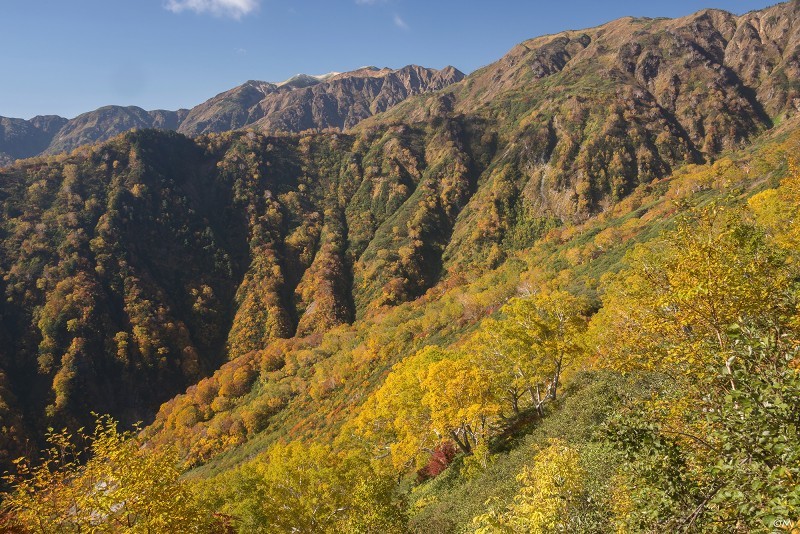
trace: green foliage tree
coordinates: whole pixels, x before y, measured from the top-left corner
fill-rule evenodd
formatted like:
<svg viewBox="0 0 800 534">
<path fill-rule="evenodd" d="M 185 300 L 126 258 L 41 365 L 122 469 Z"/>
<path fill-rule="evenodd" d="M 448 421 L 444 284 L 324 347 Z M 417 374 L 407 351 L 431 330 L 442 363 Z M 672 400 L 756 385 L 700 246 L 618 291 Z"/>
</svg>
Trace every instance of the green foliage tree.
<svg viewBox="0 0 800 534">
<path fill-rule="evenodd" d="M 800 511 L 796 481 L 798 474 L 797 442 L 798 356 L 797 305 L 794 282 L 797 278 L 796 266 L 780 248 L 786 243 L 778 227 L 773 227 L 769 236 L 743 212 L 730 213 L 713 207 L 697 211 L 694 220 L 685 220 L 665 240 L 670 246 L 662 253 L 647 257 L 638 251 L 632 270 L 611 286 L 594 328 L 607 329 L 599 363 L 621 369 L 642 368 L 658 371 L 664 381 L 649 401 L 634 403 L 609 426 L 609 440 L 626 453 L 628 511 L 623 522 L 632 530 L 732 532 L 757 531 L 794 521 Z"/>
<path fill-rule="evenodd" d="M 800 353 L 796 332 L 789 333 L 779 327 L 767 330 L 741 325 L 731 332 L 731 345 L 726 354 L 728 361 L 711 369 L 704 384 L 705 394 L 700 397 L 692 414 L 695 424 L 678 427 L 673 421 L 653 418 L 651 405 L 635 405 L 621 414 L 609 427 L 609 439 L 628 455 L 624 468 L 628 477 L 627 488 L 631 502 L 624 521 L 631 530 L 652 530 L 722 532 L 768 531 L 778 525 L 791 525 L 800 513 L 800 491 L 796 482 L 800 476 L 800 457 L 796 445 L 800 439 L 797 401 L 800 397 L 800 374 L 797 369 Z"/>
</svg>

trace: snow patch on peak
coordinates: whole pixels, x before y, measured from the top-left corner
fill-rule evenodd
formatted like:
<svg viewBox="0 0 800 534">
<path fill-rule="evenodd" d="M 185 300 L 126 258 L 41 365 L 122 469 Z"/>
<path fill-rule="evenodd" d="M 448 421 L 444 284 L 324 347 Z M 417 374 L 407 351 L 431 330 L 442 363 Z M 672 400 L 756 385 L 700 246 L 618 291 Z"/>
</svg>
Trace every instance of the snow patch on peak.
<svg viewBox="0 0 800 534">
<path fill-rule="evenodd" d="M 301 87 L 305 87 L 323 82 L 339 74 L 337 71 L 319 75 L 310 75 L 301 73 L 297 74 L 282 82 L 276 84 L 278 87 L 289 86 L 297 88 Z"/>
</svg>

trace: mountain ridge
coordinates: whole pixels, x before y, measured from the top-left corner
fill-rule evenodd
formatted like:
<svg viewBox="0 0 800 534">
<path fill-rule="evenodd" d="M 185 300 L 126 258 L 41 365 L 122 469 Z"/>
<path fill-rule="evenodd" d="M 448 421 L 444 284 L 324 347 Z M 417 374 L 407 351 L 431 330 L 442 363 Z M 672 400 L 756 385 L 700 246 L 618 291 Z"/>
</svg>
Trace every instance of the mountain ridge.
<svg viewBox="0 0 800 534">
<path fill-rule="evenodd" d="M 191 109 L 148 111 L 136 106 L 108 105 L 70 119 L 55 116 L 35 117 L 29 120 L 0 117 L 0 165 L 38 155 L 51 155 L 70 151 L 80 146 L 104 141 L 128 130 L 149 128 L 178 131 L 188 135 L 215 133 L 246 127 L 269 128 L 290 132 L 314 128 L 345 128 L 376 112 L 385 110 L 411 94 L 436 90 L 463 78 L 463 74 L 450 66 L 440 71 L 410 65 L 399 69 L 379 69 L 367 67 L 344 73 L 334 72 L 319 76 L 299 74 L 279 83 L 250 80 L 241 85 L 219 94 Z M 368 88 L 347 85 L 345 79 L 364 78 L 384 81 L 367 83 Z M 313 91 L 297 95 L 293 92 L 316 86 Z M 336 107 L 320 103 L 325 101 L 343 101 Z M 348 106 L 359 111 L 347 113 L 342 110 Z M 280 116 L 273 119 L 268 118 L 270 112 Z M 376 98 L 382 99 L 377 104 L 372 100 Z M 417 76 L 408 76 L 409 71 Z"/>
</svg>

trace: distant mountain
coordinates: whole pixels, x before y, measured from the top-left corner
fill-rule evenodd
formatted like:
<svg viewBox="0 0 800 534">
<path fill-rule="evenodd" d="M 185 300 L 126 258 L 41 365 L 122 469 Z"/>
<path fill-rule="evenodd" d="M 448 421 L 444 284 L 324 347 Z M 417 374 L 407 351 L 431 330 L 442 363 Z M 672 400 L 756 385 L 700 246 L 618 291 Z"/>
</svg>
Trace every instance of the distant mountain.
<svg viewBox="0 0 800 534">
<path fill-rule="evenodd" d="M 253 125 L 258 129 L 269 132 L 279 131 L 294 132 L 317 128 L 349 128 L 366 118 L 385 110 L 413 95 L 439 90 L 463 79 L 464 74 L 452 67 L 436 70 L 410 65 L 397 70 L 368 67 L 351 72 L 318 77 L 298 75 L 280 84 L 252 81 L 223 93 L 192 109 L 179 128 L 179 132 L 190 136 L 206 133 L 217 133 Z"/>
<path fill-rule="evenodd" d="M 54 137 L 44 153 L 53 154 L 70 151 L 79 146 L 103 141 L 129 130 L 151 128 L 166 130 L 175 130 L 190 111 L 186 110 L 170 111 L 163 110 L 146 111 L 138 107 L 105 106 L 94 111 L 82 114 L 66 123 Z"/>
<path fill-rule="evenodd" d="M 412 95 L 438 90 L 463 79 L 464 74 L 452 67 L 436 70 L 411 65 L 397 70 L 367 67 L 346 73 L 334 72 L 317 76 L 299 74 L 279 83 L 251 81 L 220 94 L 190 110 L 183 109 L 176 111 L 159 110 L 147 111 L 139 107 L 105 106 L 70 120 L 55 116 L 36 117 L 30 120 L 0 117 L 0 165 L 10 164 L 15 160 L 42 154 L 54 154 L 71 151 L 79 146 L 103 141 L 129 130 L 150 128 L 176 131 L 192 136 L 207 133 L 217 133 L 252 126 L 261 130 L 294 132 L 316 128 L 347 128 L 372 115 L 385 110 Z"/>
<path fill-rule="evenodd" d="M 254 122 L 261 116 L 253 117 L 251 112 L 264 98 L 278 90 L 278 85 L 268 82 L 251 80 L 239 86 L 222 93 L 193 108 L 178 128 L 179 132 L 189 135 L 195 135 L 208 132 L 219 132 L 237 129 Z"/>
<path fill-rule="evenodd" d="M 56 116 L 37 116 L 30 120 L 0 117 L 0 165 L 7 164 L 18 158 L 25 158 L 37 155 L 46 150 L 55 135 L 69 120 Z"/>
</svg>

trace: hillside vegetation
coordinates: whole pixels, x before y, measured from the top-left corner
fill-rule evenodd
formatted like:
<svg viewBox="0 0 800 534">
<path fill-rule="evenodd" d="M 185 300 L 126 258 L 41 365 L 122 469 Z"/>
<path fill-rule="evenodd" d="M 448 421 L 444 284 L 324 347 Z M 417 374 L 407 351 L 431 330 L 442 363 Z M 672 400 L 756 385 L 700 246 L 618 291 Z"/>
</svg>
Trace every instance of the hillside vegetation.
<svg viewBox="0 0 800 534">
<path fill-rule="evenodd" d="M 798 429 L 797 217 L 800 206 L 800 174 L 793 159 L 800 145 L 797 117 L 798 3 L 792 2 L 738 17 L 714 10 L 675 20 L 622 19 L 598 28 L 524 42 L 499 61 L 439 93 L 414 97 L 348 131 L 275 136 L 246 130 L 189 139 L 174 133 L 141 131 L 65 155 L 22 161 L 0 173 L 2 290 L 0 345 L 0 422 L 5 466 L 33 445 L 72 443 L 100 412 L 128 425 L 143 419 L 147 426 L 134 437 L 103 418 L 89 437 L 94 458 L 20 463 L 5 503 L 8 522 L 47 532 L 90 524 L 99 514 L 134 528 L 157 528 L 159 518 L 192 517 L 194 531 L 291 532 L 568 532 L 651 531 L 751 532 L 789 525 L 800 516 Z M 164 496 L 178 492 L 187 506 L 176 511 L 150 493 L 151 507 L 115 506 L 151 484 L 140 469 L 119 469 L 120 462 L 169 470 Z M 97 499 L 97 479 L 130 496 Z"/>
</svg>

